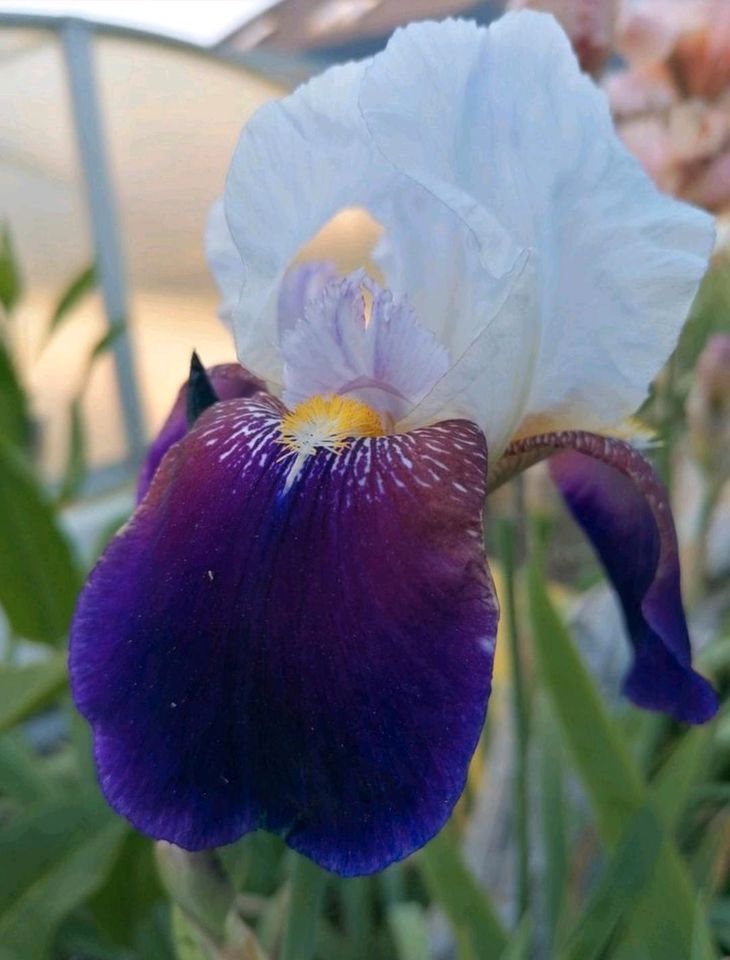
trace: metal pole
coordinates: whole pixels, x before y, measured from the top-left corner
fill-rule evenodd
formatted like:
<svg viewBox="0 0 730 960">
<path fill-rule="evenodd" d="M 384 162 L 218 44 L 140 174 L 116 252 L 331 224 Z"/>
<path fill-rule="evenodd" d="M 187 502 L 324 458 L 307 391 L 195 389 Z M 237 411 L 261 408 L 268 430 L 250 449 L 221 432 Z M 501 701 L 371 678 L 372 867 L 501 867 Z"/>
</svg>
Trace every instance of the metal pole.
<svg viewBox="0 0 730 960">
<path fill-rule="evenodd" d="M 83 168 L 98 270 L 107 323 L 110 329 L 123 328 L 112 345 L 129 456 L 135 465 L 143 459 L 145 448 L 145 436 L 134 368 L 134 361 L 127 330 L 128 310 L 124 274 L 124 266 L 113 194 L 108 168 L 100 110 L 95 86 L 91 30 L 84 21 L 69 20 L 64 22 L 60 32 L 63 44 L 76 130 L 77 142 Z"/>
</svg>

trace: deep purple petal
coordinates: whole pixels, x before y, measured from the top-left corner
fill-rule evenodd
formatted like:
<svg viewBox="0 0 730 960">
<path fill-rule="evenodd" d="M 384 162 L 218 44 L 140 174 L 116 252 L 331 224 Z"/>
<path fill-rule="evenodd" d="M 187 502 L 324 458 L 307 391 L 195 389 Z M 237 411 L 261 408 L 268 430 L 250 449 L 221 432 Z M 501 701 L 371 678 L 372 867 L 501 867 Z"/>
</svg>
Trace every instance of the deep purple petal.
<svg viewBox="0 0 730 960">
<path fill-rule="evenodd" d="M 261 396 L 215 404 L 168 454 L 129 526 L 111 542 L 81 595 L 71 636 L 71 669 L 75 701 L 93 727 L 100 783 L 111 805 L 146 833 L 194 850 L 224 844 L 259 826 L 281 834 L 291 846 L 344 876 L 375 871 L 418 848 L 441 828 L 462 791 L 469 761 L 481 731 L 489 689 L 498 611 L 480 540 L 487 450 L 481 432 L 467 421 L 451 421 L 403 435 L 356 439 L 339 455 L 323 451 L 308 459 L 290 489 L 284 489 L 291 462 L 278 442 L 281 409 L 273 398 Z"/>
<path fill-rule="evenodd" d="M 703 723 L 717 712 L 717 698 L 710 684 L 692 669 L 690 641 L 682 603 L 677 539 L 667 494 L 650 463 L 626 442 L 583 432 L 563 432 L 528 438 L 511 445 L 505 456 L 535 460 L 550 455 L 549 468 L 573 515 L 589 537 L 619 597 L 635 658 L 624 684 L 626 694 L 637 706 L 666 713 L 685 723 Z"/>
<path fill-rule="evenodd" d="M 162 459 L 169 448 L 186 434 L 188 428 L 186 414 L 187 382 L 181 386 L 171 411 L 157 436 L 150 445 L 138 477 L 137 502 L 142 500 Z M 213 366 L 207 372 L 217 396 L 222 400 L 251 396 L 257 392 L 266 389 L 265 383 L 237 363 Z"/>
</svg>

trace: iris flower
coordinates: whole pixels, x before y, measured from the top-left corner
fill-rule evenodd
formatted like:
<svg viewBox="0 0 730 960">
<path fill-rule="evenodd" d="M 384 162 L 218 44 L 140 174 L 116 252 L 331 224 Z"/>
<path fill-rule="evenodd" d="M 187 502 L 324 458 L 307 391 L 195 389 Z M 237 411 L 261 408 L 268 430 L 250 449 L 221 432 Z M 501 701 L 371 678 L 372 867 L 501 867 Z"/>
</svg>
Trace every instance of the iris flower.
<svg viewBox="0 0 730 960">
<path fill-rule="evenodd" d="M 233 158 L 223 202 L 211 217 L 207 247 L 243 367 L 197 369 L 151 454 L 134 518 L 109 544 L 81 594 L 72 630 L 71 668 L 75 701 L 93 729 L 98 777 L 109 803 L 143 832 L 193 850 L 226 844 L 259 827 L 277 833 L 293 848 L 342 876 L 373 872 L 417 849 L 441 828 L 458 798 L 485 719 L 499 613 L 481 537 L 485 494 L 513 473 L 543 458 L 619 593 L 634 656 L 624 691 L 636 704 L 693 724 L 706 721 L 717 709 L 713 689 L 694 671 L 681 599 L 676 539 L 666 493 L 642 455 L 608 432 L 636 410 L 673 347 L 710 255 L 714 234 L 707 214 L 660 194 L 615 136 L 604 96 L 582 72 L 563 33 L 550 16 L 524 12 L 507 15 L 486 30 L 464 21 L 411 24 L 371 60 L 334 67 L 282 100 L 264 106 L 244 129 Z M 383 285 L 361 271 L 339 278 L 329 265 L 308 264 L 286 273 L 299 250 L 338 210 L 365 207 L 385 230 L 376 253 Z"/>
</svg>

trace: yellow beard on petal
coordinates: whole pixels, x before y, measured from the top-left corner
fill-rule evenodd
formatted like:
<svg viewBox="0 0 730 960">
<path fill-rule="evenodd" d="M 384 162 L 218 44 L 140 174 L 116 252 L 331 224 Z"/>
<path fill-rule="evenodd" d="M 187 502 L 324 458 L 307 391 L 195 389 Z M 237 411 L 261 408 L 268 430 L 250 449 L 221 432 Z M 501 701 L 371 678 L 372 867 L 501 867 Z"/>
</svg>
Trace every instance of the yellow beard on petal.
<svg viewBox="0 0 730 960">
<path fill-rule="evenodd" d="M 358 400 L 337 395 L 329 396 L 315 395 L 302 402 L 282 418 L 279 442 L 286 450 L 284 457 L 294 453 L 295 458 L 287 478 L 287 488 L 291 485 L 306 458 L 319 449 L 338 453 L 347 448 L 352 438 L 381 436 L 386 432 L 380 416 L 370 407 Z"/>
</svg>

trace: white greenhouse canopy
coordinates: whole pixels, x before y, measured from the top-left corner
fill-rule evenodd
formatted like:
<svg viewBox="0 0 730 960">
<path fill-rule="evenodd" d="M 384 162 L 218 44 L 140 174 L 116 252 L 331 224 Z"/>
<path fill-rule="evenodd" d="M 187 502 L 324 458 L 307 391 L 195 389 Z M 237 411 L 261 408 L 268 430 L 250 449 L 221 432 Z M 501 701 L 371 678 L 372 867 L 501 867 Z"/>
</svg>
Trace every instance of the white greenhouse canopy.
<svg viewBox="0 0 730 960">
<path fill-rule="evenodd" d="M 259 73 L 222 60 L 201 49 L 147 35 L 95 27 L 90 31 L 80 25 L 89 38 L 93 79 L 92 99 L 97 100 L 112 204 L 117 224 L 133 358 L 133 377 L 138 387 L 147 435 L 158 426 L 186 370 L 191 348 L 196 345 L 207 363 L 234 358 L 230 336 L 215 320 L 216 294 L 204 262 L 202 236 L 209 205 L 222 192 L 226 170 L 242 125 L 262 103 L 281 94 L 283 88 Z M 34 410 L 43 439 L 44 459 L 51 472 L 58 470 L 65 452 L 68 403 L 78 388 L 90 350 L 103 334 L 106 321 L 98 294 L 87 300 L 46 348 L 44 341 L 51 310 L 71 278 L 95 259 L 92 224 L 71 96 L 64 21 L 26 21 L 0 14 L 0 217 L 10 229 L 24 281 L 24 296 L 12 321 L 12 342 L 34 396 Z M 84 403 L 91 460 L 95 467 L 124 460 L 129 451 L 111 356 L 97 363 Z"/>
</svg>

